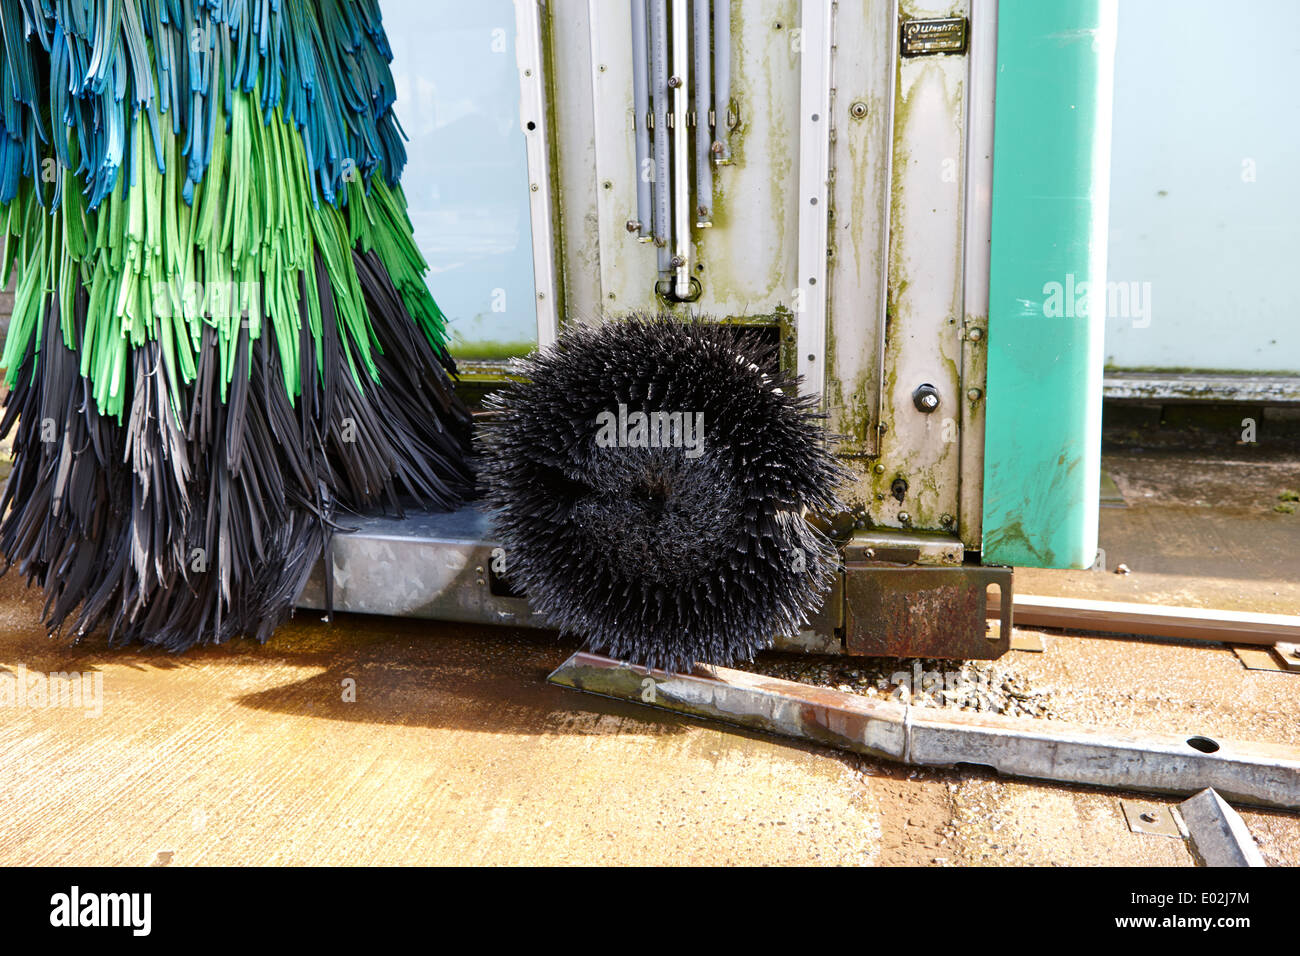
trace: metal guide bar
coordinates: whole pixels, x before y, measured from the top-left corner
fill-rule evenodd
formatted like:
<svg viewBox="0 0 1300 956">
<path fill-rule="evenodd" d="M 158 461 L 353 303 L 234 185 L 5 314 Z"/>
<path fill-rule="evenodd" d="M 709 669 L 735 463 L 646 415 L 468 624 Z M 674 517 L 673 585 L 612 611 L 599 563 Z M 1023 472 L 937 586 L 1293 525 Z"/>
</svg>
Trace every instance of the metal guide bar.
<svg viewBox="0 0 1300 956">
<path fill-rule="evenodd" d="M 552 683 L 603 696 L 798 739 L 907 764 L 925 766 L 981 765 L 1012 776 L 1129 790 L 1190 795 L 1210 787 L 1231 799 L 1254 805 L 1292 809 L 1300 808 L 1300 748 L 1278 744 L 1220 740 L 1197 734 L 1139 734 L 1054 721 L 1022 719 L 881 700 L 725 668 L 699 666 L 689 675 L 650 670 L 579 651 L 548 677 Z"/>
</svg>

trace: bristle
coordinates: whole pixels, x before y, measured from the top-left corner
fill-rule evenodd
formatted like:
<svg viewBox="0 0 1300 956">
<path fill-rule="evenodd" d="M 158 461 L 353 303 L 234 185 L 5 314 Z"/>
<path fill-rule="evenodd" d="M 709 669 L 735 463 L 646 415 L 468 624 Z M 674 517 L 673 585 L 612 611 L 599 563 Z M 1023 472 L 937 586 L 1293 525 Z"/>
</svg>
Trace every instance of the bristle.
<svg viewBox="0 0 1300 956">
<path fill-rule="evenodd" d="M 17 295 L 3 359 L 10 388 L 0 433 L 14 435 L 15 466 L 0 505 L 0 554 L 46 592 L 46 625 L 82 635 L 102 626 L 114 642 L 138 641 L 175 650 L 243 635 L 264 640 L 286 616 L 347 510 L 379 506 L 398 511 L 407 495 L 426 508 L 455 508 L 472 488 L 467 462 L 470 416 L 453 392 L 444 318 L 423 282 L 424 269 L 397 181 L 405 156 L 392 111 L 394 92 L 377 0 L 253 3 L 162 0 L 78 0 L 72 3 L 0 3 L 0 286 L 16 265 Z"/>
<path fill-rule="evenodd" d="M 830 541 L 805 520 L 805 512 L 838 510 L 835 488 L 845 476 L 830 450 L 812 399 L 799 394 L 797 382 L 780 376 L 758 339 L 706 321 L 639 316 L 596 326 L 570 326 L 553 346 L 521 362 L 520 380 L 488 398 L 491 414 L 478 430 L 480 484 L 505 551 L 506 577 L 525 591 L 534 610 L 555 627 L 584 637 L 592 649 L 633 663 L 683 672 L 699 662 L 721 664 L 747 658 L 806 625 L 830 585 L 838 554 Z M 641 447 L 631 426 L 625 440 L 608 447 L 608 413 L 617 418 L 622 405 L 630 423 L 637 411 L 703 415 L 703 446 L 691 449 L 687 430 L 657 447 Z"/>
</svg>

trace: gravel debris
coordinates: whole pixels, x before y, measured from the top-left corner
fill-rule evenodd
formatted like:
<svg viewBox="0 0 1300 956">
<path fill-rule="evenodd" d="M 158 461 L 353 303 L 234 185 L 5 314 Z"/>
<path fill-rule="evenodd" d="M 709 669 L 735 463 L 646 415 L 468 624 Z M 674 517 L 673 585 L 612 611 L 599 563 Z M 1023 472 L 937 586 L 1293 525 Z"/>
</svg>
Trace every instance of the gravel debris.
<svg viewBox="0 0 1300 956">
<path fill-rule="evenodd" d="M 759 656 L 755 661 L 732 665 L 751 672 L 873 698 L 901 700 L 908 699 L 915 705 L 1000 714 L 1007 716 L 1053 719 L 1058 716 L 1052 705 L 1052 688 L 1034 687 L 1028 677 L 1013 672 L 997 661 L 962 661 L 929 659 L 855 658 L 850 660 L 769 653 Z"/>
</svg>

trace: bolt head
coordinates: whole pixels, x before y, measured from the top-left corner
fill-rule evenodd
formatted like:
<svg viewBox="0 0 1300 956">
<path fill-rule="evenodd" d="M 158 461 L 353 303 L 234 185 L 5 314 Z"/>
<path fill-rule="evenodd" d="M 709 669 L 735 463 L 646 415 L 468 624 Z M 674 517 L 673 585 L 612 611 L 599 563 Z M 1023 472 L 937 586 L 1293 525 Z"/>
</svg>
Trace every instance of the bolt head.
<svg viewBox="0 0 1300 956">
<path fill-rule="evenodd" d="M 928 414 L 933 412 L 940 406 L 940 397 L 937 389 L 931 384 L 925 383 L 918 386 L 912 394 L 914 405 L 920 411 Z"/>
<path fill-rule="evenodd" d="M 910 513 L 904 511 L 900 512 L 898 516 L 901 523 L 906 525 L 911 523 L 912 519 Z"/>
</svg>

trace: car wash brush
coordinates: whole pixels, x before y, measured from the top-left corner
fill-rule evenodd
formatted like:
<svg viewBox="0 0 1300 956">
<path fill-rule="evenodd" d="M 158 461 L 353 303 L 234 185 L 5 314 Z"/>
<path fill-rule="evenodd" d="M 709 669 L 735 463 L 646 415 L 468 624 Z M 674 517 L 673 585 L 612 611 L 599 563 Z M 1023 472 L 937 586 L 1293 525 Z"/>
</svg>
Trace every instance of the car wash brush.
<svg viewBox="0 0 1300 956">
<path fill-rule="evenodd" d="M 505 558 L 506 577 L 552 627 L 584 637 L 591 649 L 635 664 L 686 672 L 697 662 L 724 664 L 750 658 L 781 634 L 794 634 L 820 605 L 838 562 L 837 550 L 806 516 L 839 510 L 835 489 L 844 476 L 831 451 L 813 398 L 799 394 L 797 381 L 780 376 L 768 351 L 754 335 L 700 320 L 639 316 L 594 326 L 570 325 L 553 345 L 519 363 L 519 380 L 489 397 L 490 414 L 479 429 L 480 481 Z"/>
<path fill-rule="evenodd" d="M 396 510 L 410 497 L 429 508 L 454 508 L 473 483 L 466 463 L 470 418 L 453 392 L 444 318 L 427 290 L 398 178 L 406 158 L 394 114 L 390 55 L 375 0 L 69 0 L 6 0 L 0 9 L 0 229 L 4 283 L 16 271 L 18 293 L 3 356 L 10 391 L 0 431 L 13 435 L 14 471 L 3 496 L 0 547 L 6 562 L 45 590 L 47 627 L 82 635 L 102 625 L 114 642 L 138 641 L 177 650 L 243 635 L 264 639 L 284 619 L 347 509 L 381 506 Z"/>
</svg>

